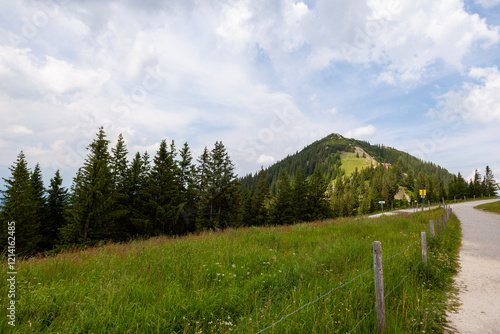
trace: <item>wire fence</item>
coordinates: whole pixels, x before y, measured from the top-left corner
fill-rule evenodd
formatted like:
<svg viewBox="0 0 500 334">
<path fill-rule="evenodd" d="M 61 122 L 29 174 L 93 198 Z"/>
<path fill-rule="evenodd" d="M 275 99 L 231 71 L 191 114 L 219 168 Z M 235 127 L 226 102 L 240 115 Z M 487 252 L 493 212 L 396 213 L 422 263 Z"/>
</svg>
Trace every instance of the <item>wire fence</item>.
<svg viewBox="0 0 500 334">
<path fill-rule="evenodd" d="M 333 292 L 346 286 L 350 284 L 359 278 L 367 274 L 374 269 L 373 267 L 360 274 L 353 278 L 349 281 L 338 286 L 332 289 L 326 293 L 320 296 L 314 300 L 303 305 L 294 311 L 288 314 L 264 329 L 263 329 L 256 333 L 258 334 L 262 333 L 272 328 L 289 317 L 310 305 L 315 303 L 324 298 Z M 390 292 L 386 294 L 384 298 L 386 298 L 390 295 L 412 274 L 418 267 L 424 261 L 420 260 L 410 271 Z M 382 262 L 388 261 L 406 252 L 411 248 L 419 243 L 420 238 L 403 250 L 383 260 Z M 366 318 L 377 308 L 374 306 L 351 330 L 347 332 L 349 334 L 355 331 L 361 323 L 366 320 Z M 430 231 L 428 229 L 426 233 Z"/>
<path fill-rule="evenodd" d="M 271 325 L 257 332 L 257 334 L 261 333 L 273 327 L 282 321 L 306 307 L 317 302 L 330 294 L 334 291 L 339 289 L 351 283 L 358 278 L 367 274 L 374 269 L 372 267 L 365 272 L 355 277 L 348 282 L 347 282 L 336 287 L 327 292 L 316 299 L 300 307 L 294 311 L 287 315 L 283 317 Z"/>
</svg>

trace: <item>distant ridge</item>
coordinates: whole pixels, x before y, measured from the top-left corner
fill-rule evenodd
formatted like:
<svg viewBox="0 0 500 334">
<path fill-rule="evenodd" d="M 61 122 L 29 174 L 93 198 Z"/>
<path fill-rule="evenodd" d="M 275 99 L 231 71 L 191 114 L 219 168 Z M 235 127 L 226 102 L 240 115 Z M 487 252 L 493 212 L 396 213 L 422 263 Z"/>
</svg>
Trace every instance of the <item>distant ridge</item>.
<svg viewBox="0 0 500 334">
<path fill-rule="evenodd" d="M 292 179 L 298 170 L 302 170 L 308 178 L 317 170 L 321 171 L 325 178 L 331 182 L 341 176 L 350 174 L 351 170 L 346 170 L 346 158 L 363 160 L 371 160 L 378 164 L 389 166 L 398 164 L 403 171 L 416 175 L 421 172 L 430 177 L 436 178 L 446 187 L 453 178 L 453 174 L 449 173 L 446 169 L 431 162 L 426 162 L 407 153 L 381 144 L 374 145 L 361 140 L 346 138 L 339 134 L 333 133 L 312 143 L 297 153 L 288 156 L 265 169 L 267 173 L 267 180 L 271 186 L 271 190 L 274 191 L 277 179 L 281 170 L 285 170 L 290 175 Z M 240 178 L 243 188 L 251 190 L 255 189 L 258 181 L 257 172 Z M 363 157 L 361 152 L 365 152 L 367 156 Z"/>
</svg>

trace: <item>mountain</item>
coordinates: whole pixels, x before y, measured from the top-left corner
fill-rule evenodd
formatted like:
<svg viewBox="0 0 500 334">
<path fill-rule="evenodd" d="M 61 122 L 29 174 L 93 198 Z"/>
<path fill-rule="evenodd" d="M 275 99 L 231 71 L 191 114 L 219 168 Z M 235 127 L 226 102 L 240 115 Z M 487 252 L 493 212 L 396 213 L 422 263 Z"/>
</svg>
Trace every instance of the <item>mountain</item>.
<svg viewBox="0 0 500 334">
<path fill-rule="evenodd" d="M 267 181 L 270 185 L 271 191 L 274 192 L 280 171 L 284 169 L 293 180 L 298 170 L 302 170 L 308 178 L 318 169 L 328 181 L 333 182 L 344 175 L 348 176 L 355 172 L 357 167 L 359 172 L 363 168 L 374 168 L 381 165 L 386 167 L 394 166 L 403 173 L 416 178 L 421 172 L 426 178 L 437 180 L 445 187 L 452 181 L 454 175 L 450 173 L 445 169 L 430 162 L 426 162 L 402 151 L 382 145 L 373 145 L 365 141 L 346 138 L 339 134 L 333 133 L 324 138 L 314 142 L 299 152 L 288 156 L 265 169 L 267 173 Z M 247 175 L 239 179 L 244 189 L 254 190 L 258 182 L 257 173 Z"/>
</svg>

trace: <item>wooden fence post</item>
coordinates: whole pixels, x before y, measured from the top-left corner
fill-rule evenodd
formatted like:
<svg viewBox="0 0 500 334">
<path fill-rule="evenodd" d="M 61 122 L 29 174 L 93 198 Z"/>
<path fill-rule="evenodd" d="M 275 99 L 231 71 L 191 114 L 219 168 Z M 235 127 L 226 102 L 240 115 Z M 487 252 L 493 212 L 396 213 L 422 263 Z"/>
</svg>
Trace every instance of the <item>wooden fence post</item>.
<svg viewBox="0 0 500 334">
<path fill-rule="evenodd" d="M 432 239 L 433 238 L 435 238 L 435 233 L 434 224 L 433 220 L 431 220 L 429 221 L 430 227 L 430 231 Z"/>
<path fill-rule="evenodd" d="M 427 254 L 426 237 L 426 232 L 421 232 L 421 238 L 422 256 L 422 260 L 425 266 L 427 265 Z"/>
<path fill-rule="evenodd" d="M 444 213 L 442 216 L 443 227 L 443 231 L 445 230 L 446 226 L 446 216 Z"/>
<path fill-rule="evenodd" d="M 377 323 L 377 330 L 379 334 L 384 331 L 386 323 L 385 318 L 385 306 L 384 293 L 383 272 L 382 249 L 381 242 L 375 240 L 373 243 L 374 269 L 375 285 L 376 301 Z"/>
<path fill-rule="evenodd" d="M 439 216 L 436 220 L 437 234 L 440 234 L 441 232 L 441 228 Z"/>
</svg>

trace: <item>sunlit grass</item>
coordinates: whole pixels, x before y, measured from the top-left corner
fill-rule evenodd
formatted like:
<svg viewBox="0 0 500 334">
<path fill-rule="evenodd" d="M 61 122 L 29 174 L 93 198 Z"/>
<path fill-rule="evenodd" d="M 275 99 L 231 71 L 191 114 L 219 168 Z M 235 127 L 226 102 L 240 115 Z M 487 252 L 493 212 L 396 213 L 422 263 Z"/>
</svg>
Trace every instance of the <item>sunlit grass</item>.
<svg viewBox="0 0 500 334">
<path fill-rule="evenodd" d="M 488 203 L 476 206 L 475 208 L 477 209 L 484 210 L 496 213 L 500 213 L 500 201 L 495 201 L 497 202 Z"/>
<path fill-rule="evenodd" d="M 388 216 L 377 219 L 342 219 L 280 227 L 245 228 L 206 233 L 179 238 L 160 237 L 123 244 L 111 244 L 100 247 L 60 254 L 54 257 L 24 260 L 18 263 L 15 333 L 255 333 L 341 284 L 368 270 L 373 264 L 372 241 L 382 241 L 383 257 L 388 258 L 416 242 L 407 252 L 384 262 L 385 288 L 387 294 L 420 260 L 420 232 L 428 229 L 428 221 L 444 213 L 436 210 L 407 216 Z M 409 332 L 438 330 L 441 326 L 446 298 L 445 293 L 451 284 L 449 280 L 456 265 L 454 257 L 460 241 L 460 229 L 458 220 L 454 219 L 447 224 L 448 230 L 429 245 L 429 264 L 426 269 L 422 264 L 386 299 L 388 332 Z M 373 270 L 369 273 L 282 321 L 265 333 L 344 333 L 354 327 L 374 306 Z M 355 333 L 373 333 L 376 324 L 374 311 L 359 326 Z M 4 306 L 7 299 L 7 283 L 0 288 L 0 297 Z M 10 327 L 4 319 L 0 326 L 4 333 Z M 0 269 L 7 273 L 5 260 Z"/>
<path fill-rule="evenodd" d="M 373 161 L 367 158 L 363 158 L 362 156 L 357 157 L 355 153 L 348 152 L 344 152 L 342 153 L 341 154 L 341 168 L 344 169 L 346 175 L 351 175 L 355 170 L 357 167 L 359 171 L 363 168 L 371 166 L 372 162 Z"/>
</svg>

